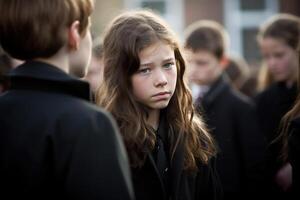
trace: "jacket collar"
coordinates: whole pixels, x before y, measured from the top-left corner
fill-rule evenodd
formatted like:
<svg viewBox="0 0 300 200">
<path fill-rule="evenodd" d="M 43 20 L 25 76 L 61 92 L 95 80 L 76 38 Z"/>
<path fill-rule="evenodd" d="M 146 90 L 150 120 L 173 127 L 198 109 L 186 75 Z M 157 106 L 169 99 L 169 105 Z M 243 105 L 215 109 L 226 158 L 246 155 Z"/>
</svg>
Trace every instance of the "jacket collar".
<svg viewBox="0 0 300 200">
<path fill-rule="evenodd" d="M 183 171 L 184 165 L 184 148 L 183 139 L 181 139 L 179 143 L 172 159 L 170 163 L 170 174 L 171 180 L 170 191 L 174 198 L 176 199 L 177 194 L 179 191 L 179 186 Z M 170 144 L 168 134 L 173 131 L 165 117 L 165 110 L 162 110 L 158 129 L 158 134 L 166 141 L 167 139 L 168 147 Z M 160 183 L 160 188 L 161 188 L 164 195 L 165 198 L 166 196 L 166 189 L 164 186 L 163 180 L 157 168 L 155 160 L 151 152 L 149 150 L 148 152 L 148 160 L 158 179 Z"/>
<path fill-rule="evenodd" d="M 229 89 L 229 84 L 227 79 L 229 79 L 224 75 L 222 75 L 215 81 L 209 90 L 206 94 L 203 99 L 203 103 L 209 105 L 213 103 L 224 91 Z"/>
<path fill-rule="evenodd" d="M 8 75 L 11 84 L 10 88 L 14 89 L 47 91 L 57 93 L 62 93 L 70 95 L 87 100 L 91 100 L 91 94 L 89 84 L 76 78 L 69 75 L 60 69 L 52 65 L 43 62 L 35 61 L 28 61 L 26 62 L 10 72 Z"/>
<path fill-rule="evenodd" d="M 164 143 L 164 145 L 169 145 L 167 139 L 168 141 L 168 135 L 169 127 L 167 124 L 165 116 L 165 110 L 161 110 L 160 115 L 159 125 L 157 131 L 156 130 L 157 137 L 161 137 Z M 154 157 L 152 152 L 148 151 L 148 155 L 149 163 L 151 164 L 158 179 L 160 184 L 160 188 L 162 189 L 162 193 L 164 197 L 163 199 L 167 199 L 167 191 L 164 185 L 164 182 L 159 171 L 157 167 L 157 164 Z"/>
<path fill-rule="evenodd" d="M 179 189 L 181 179 L 184 168 L 184 138 L 181 138 L 178 145 L 176 149 L 173 157 L 170 162 L 170 174 L 171 180 L 170 191 L 173 196 L 174 199 L 177 199 L 177 194 L 180 190 Z M 161 117 L 159 125 L 158 134 L 162 136 L 165 140 L 168 146 L 169 149 L 171 145 L 171 143 L 175 142 L 177 138 L 174 138 L 174 141 L 169 141 L 168 136 L 168 135 L 173 134 L 174 136 L 174 131 L 171 126 L 170 127 L 168 121 L 166 118 L 166 114 L 167 110 L 162 110 L 161 113 Z"/>
</svg>

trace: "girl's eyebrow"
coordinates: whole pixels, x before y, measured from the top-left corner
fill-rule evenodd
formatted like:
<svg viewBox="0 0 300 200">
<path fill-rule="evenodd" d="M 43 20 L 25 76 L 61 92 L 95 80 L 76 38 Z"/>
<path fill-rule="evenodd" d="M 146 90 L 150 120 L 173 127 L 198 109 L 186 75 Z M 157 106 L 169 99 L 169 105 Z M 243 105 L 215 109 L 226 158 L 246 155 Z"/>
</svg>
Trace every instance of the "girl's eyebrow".
<svg viewBox="0 0 300 200">
<path fill-rule="evenodd" d="M 153 65 L 153 62 L 148 62 L 140 64 L 140 67 L 149 66 Z M 168 62 L 172 62 L 175 61 L 175 58 L 167 58 L 163 60 L 162 63 Z"/>
<path fill-rule="evenodd" d="M 166 58 L 168 59 L 164 59 L 163 62 L 168 62 L 175 61 L 175 59 L 173 58 Z"/>
<path fill-rule="evenodd" d="M 140 64 L 140 67 L 149 66 L 153 64 L 152 62 L 147 62 L 149 63 L 144 63 Z"/>
</svg>

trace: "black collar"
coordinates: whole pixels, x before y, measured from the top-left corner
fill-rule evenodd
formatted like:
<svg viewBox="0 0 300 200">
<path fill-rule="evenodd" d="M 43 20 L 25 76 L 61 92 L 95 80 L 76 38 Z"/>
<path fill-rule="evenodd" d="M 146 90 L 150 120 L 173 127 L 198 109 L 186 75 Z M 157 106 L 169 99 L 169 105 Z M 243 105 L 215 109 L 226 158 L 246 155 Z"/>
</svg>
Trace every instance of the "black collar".
<svg viewBox="0 0 300 200">
<path fill-rule="evenodd" d="M 35 90 L 66 94 L 70 95 L 87 100 L 91 100 L 91 94 L 89 84 L 76 78 L 69 75 L 60 69 L 52 65 L 43 62 L 33 61 L 28 61 L 26 62 L 10 72 L 8 76 L 10 80 L 10 89 L 23 90 Z"/>
<path fill-rule="evenodd" d="M 219 96 L 219 95 L 223 93 L 224 91 L 229 89 L 229 85 L 227 77 L 225 75 L 221 75 L 212 85 L 208 92 L 207 92 L 205 96 L 204 94 L 203 103 L 209 105 L 213 103 Z"/>
</svg>

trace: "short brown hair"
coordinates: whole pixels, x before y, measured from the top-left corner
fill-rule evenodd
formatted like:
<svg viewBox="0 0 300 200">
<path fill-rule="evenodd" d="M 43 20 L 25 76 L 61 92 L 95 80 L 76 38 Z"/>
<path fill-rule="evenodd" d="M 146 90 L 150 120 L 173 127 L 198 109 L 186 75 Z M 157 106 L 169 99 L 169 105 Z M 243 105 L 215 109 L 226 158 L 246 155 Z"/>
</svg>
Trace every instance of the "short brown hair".
<svg viewBox="0 0 300 200">
<path fill-rule="evenodd" d="M 33 0 L 29 1 L 19 0 L 0 0 L 0 11 L 1 15 L 0 20 L 0 42 L 4 50 L 13 57 L 23 60 L 27 60 L 40 57 L 43 58 L 47 58 L 55 54 L 65 43 L 67 39 L 67 36 L 65 32 L 66 28 L 72 24 L 75 20 L 79 20 L 80 24 L 80 34 L 84 35 L 88 27 L 89 19 L 93 9 L 93 4 L 92 0 Z"/>
<path fill-rule="evenodd" d="M 195 52 L 201 50 L 208 51 L 215 55 L 220 60 L 223 56 L 226 48 L 227 38 L 227 34 L 223 27 L 218 23 L 214 21 L 205 20 L 201 20 L 190 25 L 186 30 L 185 44 L 185 48 L 190 49 Z"/>
</svg>

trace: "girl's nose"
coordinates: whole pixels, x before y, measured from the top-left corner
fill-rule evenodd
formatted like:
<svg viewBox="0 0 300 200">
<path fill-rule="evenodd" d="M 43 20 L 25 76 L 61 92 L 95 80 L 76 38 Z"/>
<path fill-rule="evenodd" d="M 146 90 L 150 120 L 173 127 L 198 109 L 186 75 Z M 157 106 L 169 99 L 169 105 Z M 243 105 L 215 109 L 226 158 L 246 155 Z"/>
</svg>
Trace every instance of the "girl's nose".
<svg viewBox="0 0 300 200">
<path fill-rule="evenodd" d="M 158 70 L 158 73 L 157 71 L 156 76 L 155 83 L 154 83 L 156 87 L 161 87 L 167 85 L 168 81 L 167 82 L 167 78 L 165 74 L 162 70 Z"/>
</svg>

